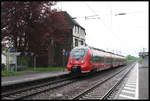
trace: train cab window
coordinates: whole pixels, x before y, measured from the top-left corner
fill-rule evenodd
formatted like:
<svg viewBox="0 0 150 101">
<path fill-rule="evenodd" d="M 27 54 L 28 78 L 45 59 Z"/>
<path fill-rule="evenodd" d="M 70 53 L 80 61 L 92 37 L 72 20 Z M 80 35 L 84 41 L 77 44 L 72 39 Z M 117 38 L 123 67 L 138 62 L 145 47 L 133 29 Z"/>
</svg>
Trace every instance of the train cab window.
<svg viewBox="0 0 150 101">
<path fill-rule="evenodd" d="M 72 50 L 70 54 L 71 54 L 71 61 L 73 59 L 77 60 L 80 59 L 84 59 L 86 55 L 87 51 L 88 53 L 88 47 L 87 49 L 85 48 L 86 49 L 82 48 L 76 48 Z"/>
</svg>

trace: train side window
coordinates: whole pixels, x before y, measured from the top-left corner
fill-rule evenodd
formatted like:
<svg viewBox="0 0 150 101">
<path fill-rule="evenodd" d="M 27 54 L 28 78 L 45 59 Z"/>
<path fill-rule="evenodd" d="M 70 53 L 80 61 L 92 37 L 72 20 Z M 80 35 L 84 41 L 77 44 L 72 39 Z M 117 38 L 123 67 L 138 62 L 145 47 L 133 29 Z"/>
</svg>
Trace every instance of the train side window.
<svg viewBox="0 0 150 101">
<path fill-rule="evenodd" d="M 98 56 L 98 62 L 101 62 L 101 58 L 102 57 Z"/>
<path fill-rule="evenodd" d="M 104 57 L 101 56 L 100 58 L 100 62 L 104 62 Z"/>
<path fill-rule="evenodd" d="M 107 58 L 107 63 L 109 63 L 109 58 Z"/>
<path fill-rule="evenodd" d="M 107 61 L 108 61 L 106 57 L 105 58 L 105 63 L 107 63 Z"/>
<path fill-rule="evenodd" d="M 94 55 L 93 58 L 93 63 L 97 62 L 96 61 L 96 55 Z"/>
<path fill-rule="evenodd" d="M 106 56 L 106 63 L 108 63 L 108 58 Z"/>
<path fill-rule="evenodd" d="M 102 57 L 102 61 L 104 62 L 104 57 Z"/>
<path fill-rule="evenodd" d="M 97 56 L 94 56 L 94 62 L 97 62 Z"/>
<path fill-rule="evenodd" d="M 93 61 L 93 54 L 91 52 L 89 62 L 92 63 Z"/>
<path fill-rule="evenodd" d="M 110 63 L 112 63 L 112 58 L 110 58 Z"/>
<path fill-rule="evenodd" d="M 95 62 L 99 62 L 99 57 L 97 55 L 96 58 Z"/>
<path fill-rule="evenodd" d="M 107 63 L 111 63 L 111 58 L 107 58 Z"/>
<path fill-rule="evenodd" d="M 113 63 L 115 63 L 115 57 L 113 60 Z"/>
<path fill-rule="evenodd" d="M 108 58 L 108 63 L 110 63 L 110 58 Z"/>
<path fill-rule="evenodd" d="M 111 58 L 109 58 L 109 63 L 111 63 Z"/>
</svg>

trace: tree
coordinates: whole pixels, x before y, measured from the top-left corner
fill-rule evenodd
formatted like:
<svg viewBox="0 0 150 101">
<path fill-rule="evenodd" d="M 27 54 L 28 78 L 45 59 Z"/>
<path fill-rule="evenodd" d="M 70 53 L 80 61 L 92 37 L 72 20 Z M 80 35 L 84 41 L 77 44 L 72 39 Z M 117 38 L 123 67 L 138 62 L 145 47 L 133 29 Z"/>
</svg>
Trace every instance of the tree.
<svg viewBox="0 0 150 101">
<path fill-rule="evenodd" d="M 137 59 L 138 58 L 130 55 L 127 55 L 126 58 L 127 61 L 136 61 Z"/>
<path fill-rule="evenodd" d="M 67 23 L 65 22 L 63 14 L 55 9 L 51 9 L 52 6 L 56 4 L 56 2 L 43 1 L 41 2 L 24 2 L 14 1 L 10 2 L 6 1 L 2 1 L 4 2 L 1 2 L 1 12 L 2 10 L 1 17 L 1 29 L 2 35 L 1 33 L 2 39 L 2 41 L 8 41 L 9 43 L 9 47 L 13 47 L 18 50 L 16 51 L 25 52 L 32 52 L 37 55 L 44 53 L 47 51 L 49 45 L 53 45 L 52 42 L 57 42 L 61 43 L 63 42 L 63 38 L 61 36 L 65 33 L 69 31 L 68 28 Z"/>
</svg>

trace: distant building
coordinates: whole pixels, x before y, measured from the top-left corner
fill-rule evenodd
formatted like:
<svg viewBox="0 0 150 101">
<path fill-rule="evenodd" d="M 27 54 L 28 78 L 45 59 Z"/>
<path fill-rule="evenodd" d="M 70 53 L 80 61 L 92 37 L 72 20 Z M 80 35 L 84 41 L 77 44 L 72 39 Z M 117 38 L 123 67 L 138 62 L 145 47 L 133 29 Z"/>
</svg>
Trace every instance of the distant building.
<svg viewBox="0 0 150 101">
<path fill-rule="evenodd" d="M 142 60 L 142 64 L 141 62 L 142 67 L 149 67 L 149 64 L 148 66 L 149 63 L 148 64 L 149 61 L 148 57 L 149 59 L 149 53 L 147 52 L 140 52 L 139 55 Z"/>
<path fill-rule="evenodd" d="M 64 40 L 62 44 L 54 43 L 54 45 L 52 48 L 51 46 L 49 47 L 47 55 L 42 56 L 37 59 L 37 66 L 51 67 L 52 66 L 66 66 L 67 64 L 68 59 L 70 52 L 74 47 L 81 46 L 86 46 L 85 37 L 86 33 L 84 28 L 76 21 L 65 11 L 61 11 L 61 13 L 63 13 L 65 21 L 67 22 L 69 30 L 69 32 L 62 36 Z"/>
<path fill-rule="evenodd" d="M 6 55 L 2 53 L 1 56 L 1 63 L 5 64 L 6 66 Z"/>
</svg>

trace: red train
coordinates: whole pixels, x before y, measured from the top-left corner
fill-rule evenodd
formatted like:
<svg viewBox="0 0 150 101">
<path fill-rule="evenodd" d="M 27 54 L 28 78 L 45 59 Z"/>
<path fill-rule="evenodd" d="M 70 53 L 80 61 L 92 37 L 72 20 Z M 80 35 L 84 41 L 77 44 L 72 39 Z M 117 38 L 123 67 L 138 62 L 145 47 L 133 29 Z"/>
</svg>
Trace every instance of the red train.
<svg viewBox="0 0 150 101">
<path fill-rule="evenodd" d="M 109 52 L 99 49 L 93 47 L 81 46 L 80 47 L 76 47 L 73 49 L 72 50 L 69 57 L 67 65 L 67 70 L 71 72 L 80 72 L 85 73 L 83 72 L 97 71 L 107 69 L 112 67 L 116 67 L 121 65 L 125 65 L 126 64 L 125 59 L 125 57 L 120 55 L 119 55 Z"/>
</svg>

